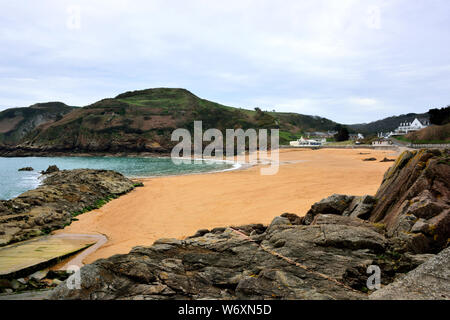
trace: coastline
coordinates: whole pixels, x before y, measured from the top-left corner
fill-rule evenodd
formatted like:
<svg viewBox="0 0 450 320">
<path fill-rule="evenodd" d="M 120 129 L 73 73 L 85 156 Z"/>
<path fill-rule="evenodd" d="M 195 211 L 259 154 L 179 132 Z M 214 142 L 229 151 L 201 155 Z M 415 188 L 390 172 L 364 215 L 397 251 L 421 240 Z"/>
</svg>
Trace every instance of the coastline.
<svg viewBox="0 0 450 320">
<path fill-rule="evenodd" d="M 3 179 L 10 180 L 10 184 L 4 186 L 0 192 L 1 199 L 6 200 L 10 200 L 25 192 L 35 189 L 42 185 L 45 176 L 41 174 L 50 165 L 57 165 L 60 170 L 66 170 L 90 168 L 100 170 L 111 170 L 119 172 L 129 179 L 137 179 L 150 177 L 205 173 L 212 172 L 218 172 L 239 169 L 243 164 L 232 161 L 217 159 L 192 159 L 193 161 L 186 165 L 175 166 L 169 156 L 143 155 L 136 157 L 96 156 L 82 156 L 78 155 L 55 157 L 16 157 L 12 158 L 4 157 L 0 157 L 3 169 L 0 175 Z M 35 168 L 25 173 L 20 172 L 22 167 L 30 167 Z"/>
<path fill-rule="evenodd" d="M 303 216 L 312 204 L 334 193 L 361 195 L 375 193 L 380 184 L 385 171 L 392 163 L 379 162 L 383 157 L 397 157 L 397 152 L 361 149 L 341 150 L 331 149 L 325 150 L 308 150 L 284 149 L 280 152 L 280 172 L 273 176 L 260 176 L 259 169 L 264 165 L 260 164 L 224 172 L 194 173 L 185 175 L 163 176 L 139 178 L 145 185 L 109 203 L 99 209 L 85 213 L 69 226 L 54 233 L 59 234 L 64 233 L 105 234 L 109 241 L 82 261 L 88 264 L 99 258 L 105 258 L 118 253 L 128 253 L 132 247 L 139 245 L 150 245 L 159 238 L 186 238 L 200 229 L 209 229 L 231 225 L 242 225 L 252 223 L 269 223 L 274 217 L 288 211 Z M 379 160 L 375 162 L 366 162 L 362 161 L 368 151 Z"/>
</svg>

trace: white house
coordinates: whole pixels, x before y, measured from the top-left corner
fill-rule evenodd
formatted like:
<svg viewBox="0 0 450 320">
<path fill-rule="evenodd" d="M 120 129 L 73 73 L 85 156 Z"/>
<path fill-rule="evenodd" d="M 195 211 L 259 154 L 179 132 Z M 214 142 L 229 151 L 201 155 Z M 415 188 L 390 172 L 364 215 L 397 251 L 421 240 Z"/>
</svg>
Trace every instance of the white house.
<svg viewBox="0 0 450 320">
<path fill-rule="evenodd" d="M 355 133 L 357 134 L 349 134 L 349 139 L 352 140 L 360 140 L 364 139 L 364 135 L 360 133 Z"/>
<path fill-rule="evenodd" d="M 428 120 L 424 120 L 420 121 L 419 119 L 415 118 L 413 122 L 408 122 L 400 123 L 399 127 L 395 130 L 393 134 L 396 135 L 404 135 L 410 132 L 417 131 L 422 129 L 428 127 L 430 123 L 429 122 Z"/>
</svg>

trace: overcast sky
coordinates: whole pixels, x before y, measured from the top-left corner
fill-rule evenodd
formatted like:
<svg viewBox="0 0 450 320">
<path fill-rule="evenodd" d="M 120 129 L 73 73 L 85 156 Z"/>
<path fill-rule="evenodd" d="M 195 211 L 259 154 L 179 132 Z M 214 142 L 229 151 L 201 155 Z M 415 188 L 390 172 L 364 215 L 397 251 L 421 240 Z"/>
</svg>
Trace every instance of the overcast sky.
<svg viewBox="0 0 450 320">
<path fill-rule="evenodd" d="M 0 109 L 16 106 L 27 106 L 37 102 L 62 101 L 68 104 L 82 106 L 130 90 L 158 87 L 183 87 L 201 97 L 228 105 L 246 108 L 260 107 L 264 110 L 288 111 L 322 116 L 343 123 L 368 122 L 393 115 L 411 112 L 425 112 L 431 107 L 442 107 L 450 104 L 450 0 L 426 0 L 353 1 L 339 0 L 290 1 L 204 0 L 123 1 L 109 0 L 66 1 L 62 0 L 0 0 Z"/>
</svg>

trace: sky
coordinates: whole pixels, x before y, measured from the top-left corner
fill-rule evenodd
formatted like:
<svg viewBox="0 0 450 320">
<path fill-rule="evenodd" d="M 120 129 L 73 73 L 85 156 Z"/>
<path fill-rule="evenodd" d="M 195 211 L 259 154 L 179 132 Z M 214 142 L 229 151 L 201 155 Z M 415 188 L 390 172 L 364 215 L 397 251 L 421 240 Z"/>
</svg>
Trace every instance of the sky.
<svg viewBox="0 0 450 320">
<path fill-rule="evenodd" d="M 0 109 L 28 106 L 37 102 L 60 101 L 70 105 L 83 106 L 126 91 L 158 87 L 173 87 L 186 88 L 199 97 L 235 107 L 292 112 L 322 116 L 341 123 L 362 123 L 411 112 L 425 112 L 430 108 L 448 106 L 450 102 L 450 2 L 446 0 L 360 0 L 271 1 L 261 0 L 175 0 L 86 0 L 39 0 L 0 0 Z"/>
</svg>

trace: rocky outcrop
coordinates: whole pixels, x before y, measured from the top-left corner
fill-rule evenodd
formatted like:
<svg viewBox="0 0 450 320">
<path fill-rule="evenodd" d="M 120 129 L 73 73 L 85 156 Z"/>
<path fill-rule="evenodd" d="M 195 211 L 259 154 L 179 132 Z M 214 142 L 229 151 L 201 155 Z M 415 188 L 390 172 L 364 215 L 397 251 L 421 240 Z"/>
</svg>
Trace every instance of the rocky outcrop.
<svg viewBox="0 0 450 320">
<path fill-rule="evenodd" d="M 40 126 L 49 124 L 57 121 L 67 114 L 74 110 L 75 108 L 60 102 L 48 102 L 46 103 L 38 103 L 25 108 L 13 108 L 4 110 L 0 112 L 0 153 L 2 150 L 2 145 L 9 146 L 15 146 L 28 134 Z"/>
<path fill-rule="evenodd" d="M 311 224 L 317 214 L 331 214 L 349 216 L 357 218 L 368 218 L 375 204 L 376 200 L 374 197 L 368 195 L 364 196 L 353 196 L 334 194 L 333 195 L 318 202 L 312 205 L 311 209 L 309 210 L 304 218 L 304 224 Z"/>
<path fill-rule="evenodd" d="M 17 170 L 20 171 L 32 171 L 35 169 L 31 167 L 24 167 Z"/>
<path fill-rule="evenodd" d="M 0 278 L 0 293 L 4 293 L 9 294 L 26 291 L 47 289 L 59 285 L 62 281 L 67 279 L 70 275 L 70 273 L 63 271 L 56 271 L 44 269 L 33 273 L 28 276 L 16 279 Z M 4 297 L 0 295 L 0 301 Z"/>
<path fill-rule="evenodd" d="M 446 152 L 422 151 L 403 155 L 388 172 L 376 197 L 362 196 L 333 195 L 313 205 L 303 219 L 290 212 L 274 219 L 269 226 L 254 224 L 245 226 L 200 230 L 195 235 L 184 240 L 170 239 L 160 239 L 150 247 L 136 247 L 128 254 L 115 255 L 107 259 L 101 259 L 81 269 L 81 289 L 72 290 L 63 282 L 51 294 L 51 299 L 365 299 L 378 297 L 367 286 L 369 266 L 378 266 L 381 271 L 381 284 L 387 291 L 378 295 L 382 298 L 396 298 L 419 291 L 417 298 L 450 298 L 450 288 L 448 281 L 448 249 L 434 258 L 435 254 L 422 254 L 445 245 L 440 240 L 449 224 L 442 216 L 446 214 L 445 207 L 448 203 L 448 161 Z M 405 194 L 415 197 L 429 195 L 425 200 L 428 209 L 412 208 L 422 213 L 421 218 L 404 212 L 402 202 L 408 199 Z M 390 224 L 391 216 L 404 219 L 398 225 L 411 227 L 410 231 L 400 232 Z M 422 284 L 432 272 L 435 276 L 433 283 L 441 276 L 442 283 L 434 287 Z M 440 231 L 430 238 L 424 232 L 440 221 Z M 422 241 L 404 242 L 411 236 L 422 235 L 426 240 L 426 246 Z M 417 275 L 421 279 L 411 285 L 404 282 Z M 445 209 L 434 214 L 435 206 Z M 417 158 L 427 161 L 409 161 Z M 394 193 L 391 198 L 387 189 Z M 408 202 L 408 208 L 414 205 Z"/>
<path fill-rule="evenodd" d="M 385 174 L 381 185 L 376 195 L 377 203 L 370 215 L 369 221 L 385 224 L 389 237 L 395 237 L 399 240 L 397 250 L 401 251 L 430 252 L 437 253 L 448 245 L 450 234 L 450 150 L 421 150 L 416 152 L 407 151 L 400 155 L 394 164 Z"/>
<path fill-rule="evenodd" d="M 304 218 L 304 224 L 311 224 L 317 214 L 332 214 L 367 219 L 385 228 L 387 237 L 392 240 L 392 249 L 398 252 L 429 253 L 437 253 L 448 245 L 450 234 L 450 155 L 449 150 L 421 150 L 419 151 L 407 151 L 400 155 L 394 164 L 385 174 L 382 184 L 374 197 L 368 195 L 360 197 L 335 194 L 313 205 Z"/>
<path fill-rule="evenodd" d="M 224 228 L 202 231 L 201 235 L 184 240 L 160 239 L 150 247 L 136 247 L 128 254 L 115 255 L 107 259 L 101 259 L 81 269 L 81 289 L 71 290 L 63 283 L 53 291 L 51 298 L 56 299 L 366 299 L 367 266 L 374 264 L 380 265 L 387 276 L 382 279 L 383 283 L 390 283 L 397 272 L 406 272 L 417 266 L 418 262 L 405 256 L 395 257 L 385 254 L 388 243 L 382 231 L 371 223 L 357 218 L 329 215 L 318 215 L 312 225 L 293 225 L 287 218 L 277 217 L 266 230 L 257 225 Z"/>
<path fill-rule="evenodd" d="M 371 294 L 369 298 L 375 300 L 432 300 L 450 299 L 450 247 L 442 251 L 434 257 L 431 258 L 415 269 L 393 283 Z"/>
<path fill-rule="evenodd" d="M 50 165 L 45 171 L 41 171 L 41 174 L 48 174 L 60 171 L 58 167 L 55 165 Z"/>
<path fill-rule="evenodd" d="M 40 187 L 26 192 L 11 200 L 0 201 L 0 246 L 48 233 L 52 230 L 62 228 L 70 223 L 77 214 L 97 208 L 111 199 L 133 189 L 134 183 L 119 173 L 112 171 L 102 170 L 78 169 L 59 171 L 49 174 Z"/>
</svg>

